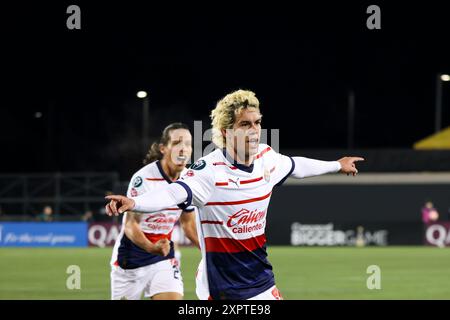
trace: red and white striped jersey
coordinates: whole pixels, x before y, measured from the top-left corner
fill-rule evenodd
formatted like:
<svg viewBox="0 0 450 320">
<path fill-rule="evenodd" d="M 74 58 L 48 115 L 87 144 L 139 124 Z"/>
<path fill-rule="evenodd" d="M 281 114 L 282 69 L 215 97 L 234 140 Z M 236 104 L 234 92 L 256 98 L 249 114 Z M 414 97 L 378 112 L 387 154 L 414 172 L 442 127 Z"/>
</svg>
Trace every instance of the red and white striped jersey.
<svg viewBox="0 0 450 320">
<path fill-rule="evenodd" d="M 164 257 L 148 253 L 131 242 L 126 236 L 124 232 L 124 227 L 126 216 L 125 212 L 122 221 L 122 228 L 116 240 L 111 261 L 112 264 L 119 265 L 123 268 L 131 269 L 158 262 L 165 259 L 173 258 L 173 246 L 171 243 L 171 251 L 168 256 Z M 175 224 L 184 210 L 176 206 L 155 212 L 140 214 L 140 228 L 147 238 L 154 243 L 163 238 L 171 239 L 171 235 Z M 143 167 L 132 176 L 127 193 L 127 197 L 135 197 L 147 193 L 151 193 L 166 186 L 172 182 L 162 169 L 160 161 L 155 161 Z M 194 207 L 188 207 L 185 211 L 193 211 Z M 182 173 L 186 173 L 186 168 Z"/>
<path fill-rule="evenodd" d="M 263 292 L 274 285 L 274 278 L 271 266 L 267 259 L 265 229 L 267 212 L 273 187 L 282 183 L 293 171 L 295 164 L 291 158 L 280 154 L 267 145 L 260 144 L 258 153 L 249 167 L 234 163 L 231 157 L 227 156 L 226 151 L 218 149 L 194 163 L 178 182 L 183 185 L 192 196 L 193 205 L 197 206 L 199 210 L 198 232 L 201 240 L 202 256 L 206 270 L 202 273 L 205 277 L 204 282 L 208 287 L 211 299 L 247 299 Z"/>
</svg>

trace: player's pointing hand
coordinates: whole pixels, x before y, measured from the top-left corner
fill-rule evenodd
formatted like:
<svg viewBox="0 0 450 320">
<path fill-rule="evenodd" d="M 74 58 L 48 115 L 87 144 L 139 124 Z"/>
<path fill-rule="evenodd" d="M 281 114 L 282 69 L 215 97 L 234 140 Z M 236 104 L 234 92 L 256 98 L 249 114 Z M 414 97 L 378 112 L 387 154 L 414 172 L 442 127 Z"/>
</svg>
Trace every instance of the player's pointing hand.
<svg viewBox="0 0 450 320">
<path fill-rule="evenodd" d="M 344 157 L 340 159 L 337 161 L 341 164 L 341 168 L 340 172 L 345 173 L 347 173 L 347 175 L 352 174 L 354 177 L 358 172 L 355 163 L 359 161 L 364 161 L 364 158 L 358 157 Z"/>
<path fill-rule="evenodd" d="M 105 207 L 106 211 L 106 213 L 110 216 L 115 215 L 113 216 L 117 216 L 120 214 L 133 209 L 135 205 L 135 204 L 134 200 L 120 195 L 110 195 L 105 197 L 106 199 L 111 200 Z"/>
</svg>

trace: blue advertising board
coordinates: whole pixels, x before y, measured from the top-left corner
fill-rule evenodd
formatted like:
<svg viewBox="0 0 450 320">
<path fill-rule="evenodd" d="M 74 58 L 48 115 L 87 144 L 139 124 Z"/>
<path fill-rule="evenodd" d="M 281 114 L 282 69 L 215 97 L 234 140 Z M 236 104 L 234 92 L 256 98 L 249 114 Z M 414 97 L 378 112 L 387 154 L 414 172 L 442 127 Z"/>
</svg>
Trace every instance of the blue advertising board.
<svg viewBox="0 0 450 320">
<path fill-rule="evenodd" d="M 87 223 L 83 222 L 0 222 L 0 247 L 86 247 L 88 244 L 87 229 Z"/>
</svg>

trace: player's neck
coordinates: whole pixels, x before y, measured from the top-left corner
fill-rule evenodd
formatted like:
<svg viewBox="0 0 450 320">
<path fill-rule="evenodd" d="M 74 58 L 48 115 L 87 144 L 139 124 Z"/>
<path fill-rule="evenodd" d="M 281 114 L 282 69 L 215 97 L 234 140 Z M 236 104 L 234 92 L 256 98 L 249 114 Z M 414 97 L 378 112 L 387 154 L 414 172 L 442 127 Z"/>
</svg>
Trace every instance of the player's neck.
<svg viewBox="0 0 450 320">
<path fill-rule="evenodd" d="M 174 181 L 178 180 L 180 176 L 180 172 L 179 172 L 175 170 L 171 169 L 167 162 L 163 159 L 159 162 L 161 162 L 161 166 L 163 170 L 166 175 L 170 180 Z"/>
<path fill-rule="evenodd" d="M 245 166 L 249 166 L 253 163 L 254 157 L 255 156 L 248 155 L 250 156 L 246 157 L 243 159 L 240 158 L 238 153 L 236 152 L 235 151 L 233 147 L 227 145 L 226 148 L 226 152 L 231 156 L 234 163 L 237 163 Z"/>
</svg>

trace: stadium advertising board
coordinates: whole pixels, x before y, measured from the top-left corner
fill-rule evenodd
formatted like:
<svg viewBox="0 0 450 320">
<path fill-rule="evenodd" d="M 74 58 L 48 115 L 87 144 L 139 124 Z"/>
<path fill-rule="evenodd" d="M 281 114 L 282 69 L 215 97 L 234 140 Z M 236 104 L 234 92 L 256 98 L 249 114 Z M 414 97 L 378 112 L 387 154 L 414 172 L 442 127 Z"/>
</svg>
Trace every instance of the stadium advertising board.
<svg viewBox="0 0 450 320">
<path fill-rule="evenodd" d="M 291 245 L 318 246 L 362 246 L 371 245 L 384 246 L 388 244 L 388 230 L 374 230 L 376 229 L 368 230 L 361 226 L 354 228 L 349 227 L 345 228 L 335 228 L 333 223 L 323 224 L 303 224 L 296 222 L 291 225 Z"/>
<path fill-rule="evenodd" d="M 425 235 L 425 244 L 433 246 L 442 247 L 450 247 L 450 222 L 437 222 L 435 223 L 431 223 L 426 226 Z"/>
<path fill-rule="evenodd" d="M 87 238 L 88 236 L 88 245 L 92 247 L 99 247 L 101 248 L 114 246 L 116 240 L 119 234 L 121 229 L 121 225 L 117 223 L 109 222 L 103 222 L 99 223 L 90 223 L 88 227 Z M 188 246 L 192 245 L 191 241 L 186 237 L 182 229 L 180 227 L 177 232 L 172 232 L 172 240 L 178 242 L 179 245 L 184 246 Z"/>
<path fill-rule="evenodd" d="M 324 224 L 318 224 L 295 222 L 291 223 L 290 228 L 290 239 L 282 238 L 271 232 L 275 241 L 289 241 L 289 244 L 296 246 L 374 246 L 401 245 L 421 245 L 423 242 L 423 226 L 419 223 L 398 222 L 398 223 L 389 222 L 385 223 L 344 223 L 335 221 Z"/>
<path fill-rule="evenodd" d="M 101 247 L 101 248 L 109 246 L 113 246 L 119 234 L 121 225 L 116 223 L 102 222 L 104 223 L 90 223 L 89 225 L 87 234 L 89 246 L 97 247 Z"/>
<path fill-rule="evenodd" d="M 64 222 L 60 223 L 56 222 L 2 222 L 0 225 L 0 247 L 87 247 L 87 226 L 85 222 Z"/>
<path fill-rule="evenodd" d="M 397 245 L 411 245 L 416 246 L 424 244 L 425 232 L 421 210 L 426 200 L 432 195 L 433 202 L 437 208 L 447 208 L 449 204 L 448 200 L 449 184 L 398 184 L 394 185 L 380 184 L 372 184 L 368 179 L 367 184 L 346 185 L 342 184 L 331 184 L 303 185 L 289 184 L 280 192 L 274 192 L 267 219 L 266 235 L 268 243 L 272 245 L 325 246 L 344 246 L 369 245 L 374 246 Z M 431 245 L 450 245 L 444 239 L 448 239 L 448 228 L 443 224 L 433 227 L 436 239 L 432 240 Z M 351 194 L 351 201 L 346 200 Z M 440 218 L 445 219 L 445 215 Z"/>
</svg>

